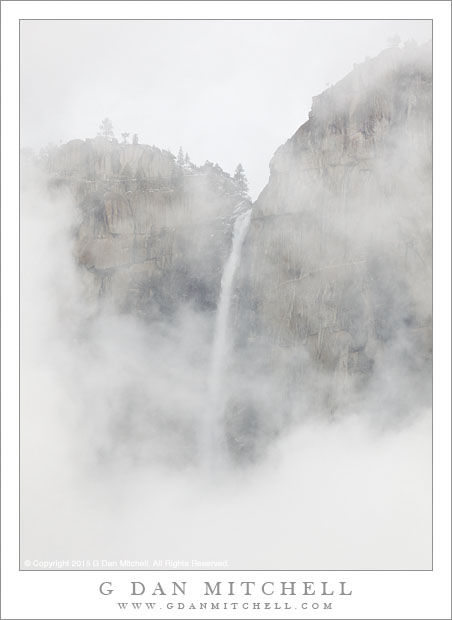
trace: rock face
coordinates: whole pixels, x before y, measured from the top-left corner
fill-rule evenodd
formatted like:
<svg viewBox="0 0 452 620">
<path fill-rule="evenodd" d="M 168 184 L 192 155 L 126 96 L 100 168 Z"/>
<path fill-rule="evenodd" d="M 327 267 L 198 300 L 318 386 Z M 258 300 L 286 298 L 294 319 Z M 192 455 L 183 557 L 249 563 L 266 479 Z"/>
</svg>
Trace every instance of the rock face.
<svg viewBox="0 0 452 620">
<path fill-rule="evenodd" d="M 429 399 L 428 379 L 418 380 L 421 373 L 430 373 L 431 331 L 431 207 L 432 73 L 430 45 L 386 50 L 376 58 L 357 66 L 343 80 L 314 99 L 309 119 L 276 153 L 270 164 L 270 180 L 255 204 L 240 271 L 239 298 L 236 307 L 237 348 L 251 356 L 264 349 L 268 373 L 284 375 L 281 390 L 289 389 L 286 382 L 298 387 L 296 398 L 300 402 L 304 390 L 317 395 L 321 405 L 333 411 L 370 383 L 375 373 L 391 375 L 402 385 L 407 376 L 412 377 L 410 390 L 420 389 L 424 401 Z M 313 381 L 323 381 L 312 391 Z"/>
<path fill-rule="evenodd" d="M 223 386 L 229 396 L 225 412 L 225 434 L 231 453 L 239 459 L 256 457 L 273 436 L 303 416 L 361 407 L 377 409 L 395 419 L 430 399 L 431 344 L 431 208 L 432 74 L 430 45 L 389 49 L 353 69 L 343 80 L 314 99 L 310 117 L 276 153 L 270 164 L 270 180 L 256 202 L 235 281 L 230 313 L 234 344 Z M 101 304 L 148 320 L 170 318 L 186 302 L 210 322 L 218 305 L 222 270 L 230 250 L 233 217 L 251 205 L 242 187 L 218 167 L 207 162 L 203 167 L 177 163 L 171 153 L 153 147 L 100 138 L 74 141 L 48 152 L 45 164 L 53 186 L 69 188 L 81 211 L 76 243 L 77 261 L 91 277 L 91 296 Z"/>
<path fill-rule="evenodd" d="M 92 140 L 74 140 L 49 152 L 46 166 L 54 186 L 68 186 L 81 210 L 81 222 L 77 235 L 77 254 L 79 263 L 92 274 L 92 294 L 122 312 L 131 312 L 147 319 L 173 313 L 182 302 L 192 303 L 199 310 L 215 310 L 223 263 L 229 249 L 232 217 L 249 203 L 232 178 L 219 167 L 208 162 L 200 168 L 188 163 L 179 166 L 171 153 L 147 145 L 121 144 L 100 137 Z"/>
</svg>

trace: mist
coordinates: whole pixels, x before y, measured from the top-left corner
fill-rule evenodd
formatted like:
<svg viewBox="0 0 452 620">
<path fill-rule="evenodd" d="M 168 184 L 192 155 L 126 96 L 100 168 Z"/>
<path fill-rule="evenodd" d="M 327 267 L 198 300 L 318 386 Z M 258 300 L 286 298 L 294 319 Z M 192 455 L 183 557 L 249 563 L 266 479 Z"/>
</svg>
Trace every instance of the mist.
<svg viewBox="0 0 452 620">
<path fill-rule="evenodd" d="M 261 405 L 260 436 L 249 458 L 227 460 L 206 470 L 201 441 L 213 340 L 213 316 L 182 305 L 169 322 L 160 317 L 150 323 L 105 308 L 101 313 L 86 293 L 89 277 L 74 259 L 74 233 L 81 219 L 70 196 L 57 192 L 51 197 L 38 179 L 22 195 L 22 397 L 21 402 L 22 436 L 22 558 L 35 558 L 42 562 L 78 558 L 116 560 L 171 560 L 204 561 L 234 569 L 276 568 L 295 569 L 408 569 L 429 567 L 431 554 L 431 412 L 410 398 L 410 416 L 395 419 L 391 393 L 402 388 L 404 378 L 397 363 L 388 385 L 388 368 L 376 376 L 364 402 L 360 401 L 333 418 L 314 405 L 326 379 L 320 375 L 301 386 L 302 397 L 292 404 L 291 417 L 300 422 L 285 425 L 280 419 L 281 394 L 278 380 L 262 368 L 258 360 L 229 358 L 230 378 L 235 394 L 249 394 Z M 245 366 L 249 369 L 238 378 L 233 369 Z"/>
<path fill-rule="evenodd" d="M 47 568 L 50 561 L 74 561 L 169 561 L 158 569 L 172 569 L 171 562 L 184 561 L 194 568 L 262 569 L 427 569 L 431 567 L 431 46 L 393 43 L 374 58 L 358 63 L 350 74 L 333 86 L 316 88 L 311 112 L 297 113 L 296 133 L 286 132 L 270 162 L 270 179 L 253 203 L 243 171 L 206 162 L 203 166 L 158 147 L 118 139 L 108 133 L 42 149 L 38 155 L 22 151 L 21 167 L 21 562 L 32 561 L 31 568 Z M 260 137 L 252 146 L 258 160 L 264 151 Z M 285 114 L 280 101 L 278 119 Z"/>
<path fill-rule="evenodd" d="M 414 39 L 420 44 L 432 38 L 432 26 L 430 20 L 372 20 L 66 20 L 21 20 L 21 147 L 39 150 L 49 142 L 57 144 L 94 135 L 101 119 L 107 116 L 112 119 L 117 138 L 123 132 L 138 133 L 141 142 L 169 149 L 176 154 L 181 144 L 198 166 L 210 159 L 229 171 L 241 160 L 248 174 L 252 198 L 256 198 L 269 179 L 268 163 L 277 147 L 293 133 L 310 110 L 312 97 L 345 76 L 354 64 L 376 55 L 397 35 L 402 42 Z"/>
</svg>

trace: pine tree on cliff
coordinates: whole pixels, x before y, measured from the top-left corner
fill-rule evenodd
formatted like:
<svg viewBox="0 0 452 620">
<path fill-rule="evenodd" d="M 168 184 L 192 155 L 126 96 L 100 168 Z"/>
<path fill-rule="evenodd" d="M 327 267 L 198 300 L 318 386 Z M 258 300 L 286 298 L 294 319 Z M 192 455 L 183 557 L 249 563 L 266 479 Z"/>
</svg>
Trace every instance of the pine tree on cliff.
<svg viewBox="0 0 452 620">
<path fill-rule="evenodd" d="M 185 155 L 184 161 L 185 167 L 190 168 L 192 165 L 192 163 L 189 156 L 188 151 Z"/>
<path fill-rule="evenodd" d="M 184 166 L 184 154 L 182 148 L 183 147 L 180 147 L 178 153 L 177 160 L 177 164 L 182 167 Z"/>
<path fill-rule="evenodd" d="M 127 140 L 128 140 L 130 134 L 127 132 L 122 133 L 121 135 L 123 139 L 123 144 L 127 144 Z"/>
<path fill-rule="evenodd" d="M 240 195 L 244 196 L 248 196 L 248 182 L 245 173 L 244 169 L 241 163 L 239 163 L 236 168 L 233 179 L 240 192 Z"/>
<path fill-rule="evenodd" d="M 101 123 L 99 127 L 101 136 L 111 141 L 114 137 L 113 129 L 113 125 L 110 119 L 109 118 L 105 118 Z"/>
</svg>

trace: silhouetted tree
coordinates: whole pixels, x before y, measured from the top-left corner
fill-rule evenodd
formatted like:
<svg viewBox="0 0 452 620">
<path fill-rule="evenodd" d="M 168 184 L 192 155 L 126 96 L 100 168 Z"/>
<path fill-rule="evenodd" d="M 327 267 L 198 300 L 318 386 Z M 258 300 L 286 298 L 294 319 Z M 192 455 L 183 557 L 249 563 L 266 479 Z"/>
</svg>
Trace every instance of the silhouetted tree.
<svg viewBox="0 0 452 620">
<path fill-rule="evenodd" d="M 180 147 L 178 153 L 177 160 L 177 164 L 180 166 L 184 166 L 184 154 L 182 148 L 183 147 Z"/>
<path fill-rule="evenodd" d="M 133 134 L 133 136 L 132 141 L 134 145 L 137 145 L 138 143 L 138 134 L 134 133 L 136 134 Z"/>
<path fill-rule="evenodd" d="M 192 163 L 188 154 L 188 151 L 185 155 L 184 162 L 185 166 L 187 167 L 191 167 Z"/>
<path fill-rule="evenodd" d="M 110 140 L 113 139 L 114 135 L 113 130 L 113 125 L 110 119 L 109 118 L 105 118 L 101 123 L 99 127 L 100 131 L 100 135 L 105 138 Z"/>
<path fill-rule="evenodd" d="M 245 173 L 244 169 L 241 163 L 239 163 L 236 168 L 233 178 L 238 188 L 241 195 L 246 196 L 248 193 L 248 182 Z"/>
<path fill-rule="evenodd" d="M 127 132 L 122 133 L 121 135 L 123 139 L 123 144 L 127 144 L 127 140 L 128 140 L 130 134 Z"/>
</svg>

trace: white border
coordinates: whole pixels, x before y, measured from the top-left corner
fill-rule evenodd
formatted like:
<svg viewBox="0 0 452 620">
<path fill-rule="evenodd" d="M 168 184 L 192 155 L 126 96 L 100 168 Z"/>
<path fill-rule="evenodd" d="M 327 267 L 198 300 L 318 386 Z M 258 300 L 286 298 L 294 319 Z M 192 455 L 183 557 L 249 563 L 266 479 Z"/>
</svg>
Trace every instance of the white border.
<svg viewBox="0 0 452 620">
<path fill-rule="evenodd" d="M 165 572 L 161 581 L 186 580 L 192 592 L 200 592 L 198 585 L 204 580 L 277 580 L 348 581 L 355 592 L 349 600 L 336 602 L 334 611 L 316 612 L 314 618 L 449 618 L 450 564 L 450 207 L 450 3 L 444 1 L 412 2 L 36 2 L 2 2 L 2 360 L 2 508 L 3 618 L 87 618 L 142 617 L 143 613 L 120 612 L 96 590 L 101 580 L 121 581 L 146 580 L 151 573 L 27 572 L 18 572 L 18 190 L 18 20 L 42 18 L 86 19 L 91 18 L 141 18 L 291 19 L 302 18 L 357 19 L 434 19 L 434 306 L 435 310 L 434 329 L 435 372 L 434 393 L 434 471 L 435 509 L 434 568 L 432 572 L 377 572 L 293 573 L 288 572 L 186 573 Z M 214 612 L 217 618 L 299 617 L 300 612 L 272 612 Z M 177 611 L 164 617 L 197 617 L 200 613 L 185 614 Z M 148 612 L 146 616 L 163 617 L 154 613 Z"/>
</svg>

